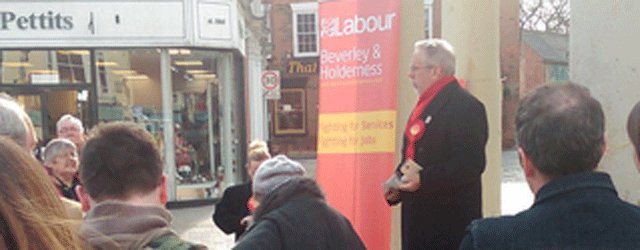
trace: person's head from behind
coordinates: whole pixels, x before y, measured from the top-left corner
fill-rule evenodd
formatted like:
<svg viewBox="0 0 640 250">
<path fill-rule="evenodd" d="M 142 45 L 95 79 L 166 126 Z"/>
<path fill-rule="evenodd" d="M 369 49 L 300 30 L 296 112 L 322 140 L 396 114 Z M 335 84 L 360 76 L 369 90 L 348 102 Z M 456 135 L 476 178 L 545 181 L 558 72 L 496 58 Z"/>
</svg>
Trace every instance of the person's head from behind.
<svg viewBox="0 0 640 250">
<path fill-rule="evenodd" d="M 58 138 L 63 138 L 68 139 L 75 143 L 77 147 L 81 147 L 84 143 L 84 128 L 81 120 L 69 114 L 65 114 L 57 121 L 56 126 L 56 130 Z"/>
<path fill-rule="evenodd" d="M 46 146 L 43 156 L 44 165 L 49 169 L 53 175 L 65 181 L 71 181 L 78 170 L 79 166 L 79 161 L 75 144 L 67 139 L 61 138 L 57 138 L 50 141 Z"/>
<path fill-rule="evenodd" d="M 259 202 L 262 202 L 264 198 L 285 183 L 295 178 L 303 177 L 306 172 L 300 163 L 292 160 L 283 155 L 278 155 L 265 161 L 258 167 L 253 178 L 252 188 L 255 199 Z"/>
<path fill-rule="evenodd" d="M 632 109 L 628 117 L 627 124 L 627 132 L 634 149 L 634 157 L 636 165 L 640 171 L 640 102 L 637 102 Z"/>
<path fill-rule="evenodd" d="M 414 45 L 414 52 L 411 61 L 409 76 L 414 88 L 419 95 L 425 91 L 437 81 L 443 77 L 455 74 L 455 56 L 453 48 L 447 41 L 439 39 L 418 40 Z"/>
<path fill-rule="evenodd" d="M 11 139 L 27 151 L 31 152 L 36 147 L 37 141 L 34 128 L 30 118 L 19 104 L 11 97 L 4 93 L 0 93 L 0 135 L 5 136 Z"/>
<path fill-rule="evenodd" d="M 604 132 L 605 126 L 604 113 L 599 102 L 591 96 L 587 88 L 571 83 L 560 85 L 546 85 L 535 90 L 521 101 L 516 114 L 516 129 L 519 155 L 528 181 L 533 191 L 538 192 L 534 185 L 542 185 L 547 181 L 557 177 L 592 171 L 596 168 L 605 150 L 605 141 Z"/>
<path fill-rule="evenodd" d="M 48 247 L 52 249 L 80 249 L 78 245 L 78 237 L 69 221 L 64 208 L 56 193 L 52 183 L 38 162 L 22 148 L 9 138 L 0 136 L 0 182 L 2 186 L 0 190 L 0 241 L 0 249 L 34 249 L 34 247 Z"/>
<path fill-rule="evenodd" d="M 262 162 L 272 157 L 271 156 L 267 145 L 264 141 L 256 139 L 256 140 L 251 141 L 248 147 L 246 169 L 248 174 L 250 178 L 253 178 L 255 172 Z"/>
<path fill-rule="evenodd" d="M 113 122 L 99 125 L 92 129 L 82 155 L 80 170 L 80 178 L 82 185 L 79 189 L 80 199 L 84 209 L 88 209 L 90 204 L 94 205 L 107 200 L 118 200 L 126 202 L 135 200 L 158 205 L 166 203 L 166 179 L 163 175 L 162 162 L 156 143 L 151 134 L 135 123 L 127 122 Z"/>
</svg>

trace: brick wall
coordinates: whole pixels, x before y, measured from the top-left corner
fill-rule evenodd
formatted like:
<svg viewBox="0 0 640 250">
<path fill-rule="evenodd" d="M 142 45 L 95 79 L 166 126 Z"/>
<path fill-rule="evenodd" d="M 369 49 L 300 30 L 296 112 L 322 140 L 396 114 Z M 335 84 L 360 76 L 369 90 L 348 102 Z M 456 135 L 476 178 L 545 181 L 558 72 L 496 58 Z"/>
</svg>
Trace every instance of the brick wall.
<svg viewBox="0 0 640 250">
<path fill-rule="evenodd" d="M 288 79 L 295 79 L 304 81 L 304 88 L 306 92 L 306 101 L 305 105 L 306 115 L 306 133 L 303 135 L 274 135 L 273 121 L 274 105 L 272 100 L 268 103 L 271 114 L 270 134 L 270 145 L 273 154 L 283 153 L 293 157 L 303 157 L 315 155 L 317 140 L 318 106 L 318 89 L 319 75 L 291 75 L 287 73 L 288 60 L 301 58 L 293 58 L 293 42 L 292 11 L 290 5 L 292 3 L 315 2 L 307 0 L 271 0 L 271 22 L 273 50 L 271 58 L 269 62 L 268 68 L 272 70 L 280 70 L 284 83 Z M 304 60 L 313 59 L 315 58 L 305 58 Z"/>
<path fill-rule="evenodd" d="M 515 144 L 515 111 L 517 107 L 519 96 L 518 90 L 520 83 L 520 43 L 519 12 L 519 0 L 501 0 L 500 5 L 500 75 L 502 79 L 503 88 L 502 115 L 502 148 L 512 148 Z"/>
<path fill-rule="evenodd" d="M 545 69 L 542 57 L 536 53 L 533 49 L 526 45 L 527 44 L 522 43 L 521 48 L 521 53 L 520 70 L 521 84 L 519 94 L 521 98 L 525 96 L 534 89 L 541 85 L 545 83 Z"/>
</svg>

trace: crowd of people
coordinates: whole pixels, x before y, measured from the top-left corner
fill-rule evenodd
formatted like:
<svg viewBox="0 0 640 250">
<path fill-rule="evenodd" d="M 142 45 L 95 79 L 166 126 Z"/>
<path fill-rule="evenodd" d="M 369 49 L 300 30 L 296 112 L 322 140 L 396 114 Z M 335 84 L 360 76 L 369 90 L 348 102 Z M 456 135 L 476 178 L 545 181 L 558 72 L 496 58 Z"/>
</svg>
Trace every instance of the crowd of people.
<svg viewBox="0 0 640 250">
<path fill-rule="evenodd" d="M 463 88 L 455 77 L 455 56 L 452 46 L 444 40 L 433 39 L 416 42 L 408 76 L 419 97 L 404 130 L 401 160 L 382 190 L 383 197 L 390 206 L 401 204 L 401 244 L 403 249 L 502 249 L 506 248 L 565 249 L 640 249 L 640 208 L 621 199 L 609 175 L 596 170 L 607 148 L 604 112 L 601 105 L 584 86 L 572 83 L 542 86 L 523 98 L 516 112 L 517 151 L 525 178 L 536 199 L 530 208 L 513 216 L 482 218 L 481 176 L 486 166 L 485 148 L 489 135 L 485 108 L 481 102 Z M 142 127 L 129 121 L 99 124 L 86 133 L 82 121 L 71 115 L 63 115 L 56 124 L 56 138 L 48 142 L 40 156 L 34 154 L 38 141 L 33 124 L 25 111 L 11 96 L 0 94 L 0 200 L 0 249 L 207 249 L 203 245 L 181 239 L 171 228 L 172 215 L 165 207 L 167 199 L 167 176 L 163 174 L 163 160 L 153 136 Z M 255 140 L 248 144 L 245 169 L 250 181 L 226 189 L 213 214 L 213 222 L 227 234 L 235 234 L 235 249 L 366 249 L 364 243 L 348 219 L 328 204 L 319 185 L 309 177 L 301 164 L 283 155 L 272 156 L 265 141 Z M 640 172 L 640 101 L 629 113 L 626 127 L 634 152 L 633 157 Z"/>
</svg>

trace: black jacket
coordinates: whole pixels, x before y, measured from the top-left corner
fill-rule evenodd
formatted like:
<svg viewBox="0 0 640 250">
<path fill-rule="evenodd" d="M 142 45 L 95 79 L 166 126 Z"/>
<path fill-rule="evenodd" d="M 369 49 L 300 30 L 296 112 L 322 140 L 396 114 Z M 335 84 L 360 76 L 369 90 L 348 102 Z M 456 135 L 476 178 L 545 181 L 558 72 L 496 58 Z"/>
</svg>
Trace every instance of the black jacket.
<svg viewBox="0 0 640 250">
<path fill-rule="evenodd" d="M 531 208 L 514 216 L 476 220 L 467 229 L 467 234 L 460 249 L 640 249 L 640 208 L 626 202 L 619 198 L 609 175 L 602 173 L 589 172 L 556 178 L 542 187 L 536 195 L 534 203 Z"/>
<path fill-rule="evenodd" d="M 400 192 L 400 199 L 402 203 L 402 249 L 457 249 L 463 237 L 466 226 L 473 220 L 481 217 L 481 175 L 485 168 L 485 147 L 488 137 L 487 119 L 484 105 L 465 90 L 454 80 L 444 87 L 420 115 L 420 119 L 425 122 L 426 132 L 415 144 L 415 161 L 425 169 L 420 172 L 421 185 L 416 192 Z M 407 140 L 405 136 L 403 150 L 403 160 L 405 156 Z"/>
<path fill-rule="evenodd" d="M 249 182 L 247 183 L 233 186 L 226 189 L 220 202 L 216 205 L 214 213 L 212 217 L 215 224 L 224 232 L 228 234 L 235 233 L 236 241 L 244 232 L 246 228 L 239 223 L 246 216 L 250 214 L 247 203 L 252 194 L 251 188 L 252 184 Z"/>
<path fill-rule="evenodd" d="M 284 184 L 266 196 L 255 213 L 255 222 L 241 238 L 234 249 L 316 249 L 338 250 L 343 249 L 353 250 L 365 249 L 364 244 L 352 227 L 351 223 L 343 216 L 327 205 L 321 192 L 315 181 L 307 178 L 296 178 Z"/>
<path fill-rule="evenodd" d="M 57 181 L 58 182 L 54 183 L 60 194 L 64 197 L 71 200 L 78 201 L 79 201 L 79 199 L 76 194 L 75 190 L 76 186 L 80 185 L 80 181 L 79 178 L 74 176 L 71 186 L 67 186 L 64 182 L 57 177 L 55 177 Z"/>
</svg>

